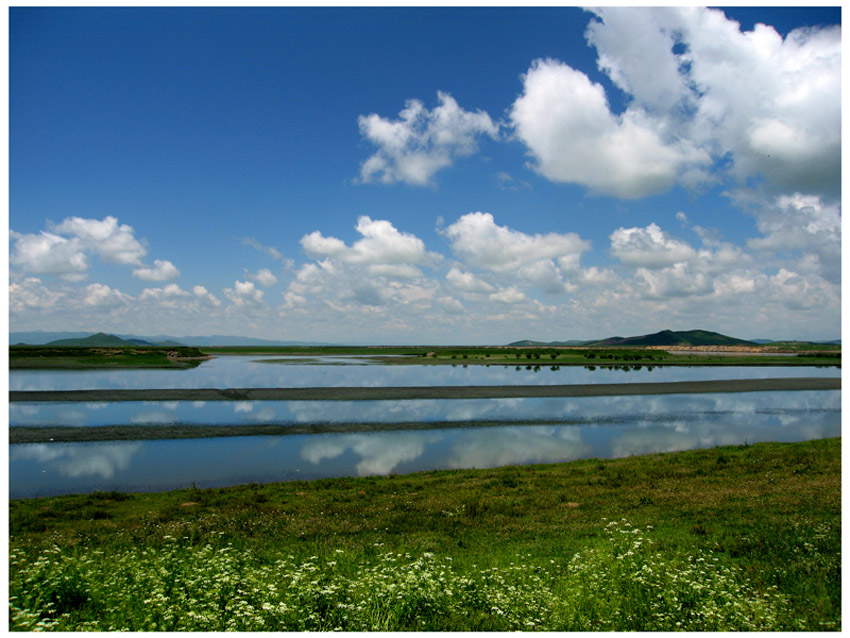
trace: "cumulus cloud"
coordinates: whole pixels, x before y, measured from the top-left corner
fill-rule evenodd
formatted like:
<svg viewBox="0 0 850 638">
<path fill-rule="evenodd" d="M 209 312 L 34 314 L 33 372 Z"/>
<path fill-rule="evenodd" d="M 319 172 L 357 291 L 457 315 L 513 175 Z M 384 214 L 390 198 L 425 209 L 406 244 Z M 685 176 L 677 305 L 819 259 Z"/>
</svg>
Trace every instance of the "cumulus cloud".
<svg viewBox="0 0 850 638">
<path fill-rule="evenodd" d="M 624 198 L 636 198 L 668 190 L 687 167 L 708 164 L 709 156 L 684 139 L 674 139 L 665 133 L 663 124 L 640 109 L 630 108 L 618 116 L 611 112 L 603 87 L 593 82 L 583 73 L 557 60 L 535 60 L 523 79 L 523 93 L 513 104 L 509 115 L 517 136 L 526 146 L 535 161 L 534 169 L 551 181 L 583 184 L 595 191 Z"/>
<path fill-rule="evenodd" d="M 687 243 L 671 237 L 658 226 L 654 223 L 644 228 L 619 228 L 610 235 L 612 255 L 618 258 L 624 264 L 649 268 L 659 268 L 690 260 L 696 256 L 696 251 Z"/>
<path fill-rule="evenodd" d="M 89 285 L 85 289 L 86 293 L 82 303 L 86 306 L 95 307 L 105 307 L 126 306 L 132 301 L 132 297 L 123 293 L 117 289 L 113 289 L 109 286 L 104 284 L 94 283 Z"/>
<path fill-rule="evenodd" d="M 83 247 L 94 252 L 108 264 L 141 265 L 141 259 L 146 253 L 146 249 L 134 236 L 134 229 L 128 225 L 118 223 L 117 219 L 110 215 L 101 220 L 76 217 L 66 218 L 60 225 L 53 226 L 52 231 L 62 235 L 70 235 L 77 239 Z"/>
<path fill-rule="evenodd" d="M 414 266 L 440 259 L 437 255 L 427 252 L 423 241 L 412 234 L 398 231 L 388 220 L 373 220 L 367 216 L 360 216 L 355 229 L 364 237 L 349 246 L 335 237 L 325 237 L 318 230 L 301 238 L 301 244 L 307 254 L 317 259 L 332 258 L 347 264 L 366 266 L 370 274 L 394 278 L 408 279 L 421 276 L 421 271 Z"/>
<path fill-rule="evenodd" d="M 731 158 L 732 173 L 740 180 L 762 176 L 775 192 L 808 192 L 837 198 L 840 181 L 841 103 L 841 27 L 796 29 L 783 38 L 771 27 L 759 23 L 751 32 L 742 32 L 738 23 L 729 19 L 719 10 L 694 7 L 633 8 L 609 7 L 595 10 L 596 16 L 587 29 L 588 42 L 597 48 L 599 67 L 633 100 L 629 108 L 641 108 L 681 140 L 688 140 L 716 158 Z"/>
<path fill-rule="evenodd" d="M 716 165 L 730 167 L 729 173 L 742 184 L 761 179 L 772 193 L 810 192 L 832 200 L 839 198 L 841 134 L 841 27 L 796 29 L 783 38 L 772 27 L 760 24 L 748 33 L 718 10 L 694 7 L 607 7 L 596 9 L 586 32 L 588 43 L 597 49 L 597 65 L 626 96 L 627 106 L 620 114 L 612 111 L 604 88 L 571 66 L 554 59 L 536 59 L 523 77 L 523 90 L 508 112 L 515 136 L 526 145 L 536 171 L 551 181 L 581 184 L 598 193 L 633 199 L 665 191 L 678 182 L 690 188 L 718 180 L 709 171 Z"/>
<path fill-rule="evenodd" d="M 244 282 L 236 280 L 233 288 L 226 288 L 223 290 L 224 294 L 234 307 L 238 308 L 253 309 L 265 308 L 265 302 L 263 301 L 264 291 L 257 289 L 253 282 L 248 281 Z"/>
<path fill-rule="evenodd" d="M 73 279 L 86 272 L 90 266 L 89 255 L 95 254 L 106 263 L 113 264 L 142 266 L 141 259 L 146 253 L 146 249 L 134 236 L 134 229 L 127 225 L 119 225 L 116 218 L 109 216 L 101 220 L 76 217 L 66 218 L 61 224 L 49 224 L 48 229 L 37 234 L 22 234 L 10 230 L 10 239 L 14 240 L 14 246 L 10 256 L 10 263 L 28 273 L 60 275 Z"/>
<path fill-rule="evenodd" d="M 65 296 L 62 292 L 51 290 L 38 278 L 28 277 L 21 281 L 10 284 L 9 289 L 9 310 L 13 313 L 20 313 L 33 310 L 42 311 L 53 307 Z"/>
<path fill-rule="evenodd" d="M 804 263 L 809 263 L 809 270 L 816 270 L 833 283 L 840 282 L 841 260 L 841 218 L 838 204 L 825 204 L 819 196 L 795 193 L 780 196 L 756 209 L 755 213 L 758 228 L 762 236 L 748 240 L 748 246 L 754 249 L 773 252 L 798 250 L 804 253 Z"/>
<path fill-rule="evenodd" d="M 190 293 L 182 289 L 176 284 L 169 284 L 162 288 L 148 288 L 144 289 L 138 298 L 140 302 L 154 302 L 161 307 L 176 309 L 185 307 L 187 298 L 192 296 Z"/>
<path fill-rule="evenodd" d="M 180 272 L 170 261 L 156 259 L 153 268 L 148 267 L 144 267 L 133 270 L 133 276 L 145 281 L 165 281 L 174 279 L 178 277 Z"/>
<path fill-rule="evenodd" d="M 547 259 L 570 257 L 576 257 L 590 248 L 590 244 L 574 233 L 559 234 L 555 233 L 529 235 L 503 226 L 498 226 L 490 213 L 475 212 L 464 215 L 456 222 L 445 229 L 444 234 L 450 240 L 452 250 L 466 263 L 494 272 L 503 272 L 515 270 L 521 266 Z"/>
<path fill-rule="evenodd" d="M 81 273 L 89 269 L 89 262 L 78 238 L 66 238 L 55 234 L 42 231 L 38 234 L 22 234 L 11 231 L 9 237 L 15 241 L 14 248 L 10 257 L 10 263 L 21 268 L 25 271 L 35 274 L 58 274 Z"/>
<path fill-rule="evenodd" d="M 489 296 L 489 300 L 511 305 L 522 303 L 528 299 L 526 295 L 516 287 L 511 287 L 491 294 Z"/>
<path fill-rule="evenodd" d="M 264 268 L 259 270 L 256 274 L 251 273 L 247 273 L 246 277 L 254 281 L 265 287 L 270 287 L 276 284 L 278 281 L 277 277 L 268 269 Z"/>
<path fill-rule="evenodd" d="M 361 181 L 366 182 L 379 181 L 385 183 L 403 182 L 414 185 L 427 185 L 437 171 L 451 165 L 455 157 L 469 156 L 477 151 L 477 138 L 483 134 L 494 138 L 498 137 L 498 127 L 484 111 L 471 112 L 462 109 L 448 93 L 438 92 L 439 105 L 430 111 L 418 100 L 409 100 L 399 115 L 399 119 L 392 120 L 373 114 L 359 117 L 358 122 L 362 136 L 377 147 L 378 151 L 361 165 Z"/>
<path fill-rule="evenodd" d="M 652 270 L 642 267 L 637 270 L 636 279 L 641 283 L 642 295 L 646 298 L 660 300 L 675 297 L 685 297 L 711 294 L 714 290 L 712 279 L 701 272 L 695 270 L 686 263 L 677 263 L 672 266 L 661 270 Z"/>
<path fill-rule="evenodd" d="M 193 294 L 195 298 L 205 306 L 217 307 L 221 305 L 221 301 L 214 295 L 208 292 L 208 290 L 203 286 L 197 285 L 193 287 Z"/>
<path fill-rule="evenodd" d="M 446 280 L 451 287 L 459 291 L 470 293 L 489 293 L 495 290 L 494 286 L 482 280 L 471 273 L 462 271 L 456 267 L 452 267 L 446 275 Z"/>
</svg>

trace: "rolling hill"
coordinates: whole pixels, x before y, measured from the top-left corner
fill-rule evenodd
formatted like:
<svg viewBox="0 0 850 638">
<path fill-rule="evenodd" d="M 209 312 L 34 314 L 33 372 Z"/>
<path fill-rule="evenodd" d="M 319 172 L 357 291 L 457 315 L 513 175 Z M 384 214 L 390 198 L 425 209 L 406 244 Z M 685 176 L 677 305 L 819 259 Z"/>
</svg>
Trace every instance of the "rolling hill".
<svg viewBox="0 0 850 638">
<path fill-rule="evenodd" d="M 682 331 L 676 332 L 669 330 L 664 330 L 657 333 L 646 335 L 622 338 L 623 337 L 614 337 L 591 343 L 595 346 L 659 346 L 686 345 L 695 346 L 728 345 L 755 346 L 754 342 L 740 339 L 713 332 L 701 330 Z"/>
<path fill-rule="evenodd" d="M 123 339 L 114 335 L 102 333 L 97 333 L 83 338 L 72 338 L 60 339 L 49 342 L 44 345 L 56 347 L 119 347 L 142 346 L 148 346 L 169 347 L 183 345 L 173 341 L 165 342 L 151 342 L 140 339 Z"/>
<path fill-rule="evenodd" d="M 716 345 L 733 345 L 752 346 L 757 345 L 755 342 L 739 339 L 718 333 L 701 330 L 679 331 L 663 330 L 659 332 L 646 335 L 627 337 L 615 336 L 600 340 L 544 342 L 525 340 L 513 342 L 509 346 L 592 346 L 596 347 L 615 346 L 659 346 L 688 345 L 693 346 Z"/>
</svg>

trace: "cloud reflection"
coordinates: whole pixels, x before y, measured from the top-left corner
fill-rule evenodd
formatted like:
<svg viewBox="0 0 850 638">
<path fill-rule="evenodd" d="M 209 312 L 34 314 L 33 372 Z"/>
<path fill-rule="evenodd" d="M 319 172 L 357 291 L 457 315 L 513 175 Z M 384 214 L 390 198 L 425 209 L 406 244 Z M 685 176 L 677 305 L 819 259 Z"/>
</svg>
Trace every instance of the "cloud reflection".
<svg viewBox="0 0 850 638">
<path fill-rule="evenodd" d="M 840 423 L 831 412 L 794 414 L 782 412 L 776 415 L 755 415 L 761 418 L 746 418 L 742 420 L 739 414 L 726 420 L 707 423 L 681 421 L 663 424 L 654 424 L 620 429 L 620 434 L 611 440 L 611 456 L 615 458 L 654 453 L 682 451 L 686 450 L 769 441 L 792 441 L 809 440 L 840 436 L 841 432 Z"/>
<path fill-rule="evenodd" d="M 428 432 L 404 433 L 358 434 L 344 435 L 308 440 L 302 448 L 300 454 L 303 459 L 317 466 L 323 461 L 340 457 L 349 449 L 362 459 L 355 466 L 357 476 L 376 475 L 386 475 L 393 471 L 400 463 L 413 461 L 422 455 L 427 445 L 443 440 L 443 434 Z"/>
<path fill-rule="evenodd" d="M 463 433 L 454 444 L 446 462 L 446 467 L 454 469 L 471 468 L 487 468 L 508 465 L 570 461 L 590 455 L 592 447 L 582 440 L 581 428 L 568 426 L 511 426 Z"/>
<path fill-rule="evenodd" d="M 124 471 L 129 467 L 132 456 L 141 449 L 142 443 L 120 443 L 76 445 L 36 444 L 13 446 L 10 453 L 10 461 L 33 461 L 42 463 L 45 468 L 56 472 L 62 476 L 72 478 L 87 476 L 98 476 L 104 479 L 111 479 L 117 471 Z"/>
</svg>

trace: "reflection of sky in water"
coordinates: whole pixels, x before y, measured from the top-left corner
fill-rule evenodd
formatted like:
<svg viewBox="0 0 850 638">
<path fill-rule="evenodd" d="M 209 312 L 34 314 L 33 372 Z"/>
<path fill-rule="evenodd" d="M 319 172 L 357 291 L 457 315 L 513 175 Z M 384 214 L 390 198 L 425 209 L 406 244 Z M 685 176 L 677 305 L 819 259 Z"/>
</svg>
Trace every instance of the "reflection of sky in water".
<svg viewBox="0 0 850 638">
<path fill-rule="evenodd" d="M 586 425 L 512 425 L 430 430 L 266 437 L 234 437 L 210 439 L 146 441 L 123 443 L 31 444 L 10 446 L 10 493 L 12 498 L 96 490 L 155 491 L 195 485 L 202 487 L 268 481 L 411 472 L 430 469 L 488 467 L 515 464 L 558 462 L 590 457 L 613 457 L 767 441 L 793 441 L 840 436 L 840 393 L 835 391 L 607 398 L 581 406 L 556 407 L 569 413 L 582 414 Z M 256 403 L 248 413 L 267 407 Z"/>
<path fill-rule="evenodd" d="M 9 376 L 10 390 L 43 390 L 157 388 L 211 388 L 353 386 L 365 387 L 455 385 L 525 385 L 683 381 L 692 380 L 787 377 L 840 377 L 839 368 L 789 367 L 656 367 L 649 371 L 645 365 L 641 370 L 626 371 L 598 368 L 594 372 L 581 367 L 564 366 L 554 371 L 544 364 L 539 371 L 526 370 L 524 362 L 517 371 L 515 366 L 449 365 L 288 365 L 257 362 L 262 357 L 256 356 L 223 356 L 204 362 L 196 368 L 184 370 L 86 370 L 64 371 L 36 370 L 11 370 Z"/>
<path fill-rule="evenodd" d="M 749 414 L 779 408 L 786 411 L 836 410 L 840 408 L 840 391 L 798 391 L 786 392 L 727 393 L 599 397 L 375 401 L 295 401 L 177 402 L 55 403 L 10 403 L 10 425 L 15 426 L 67 425 L 72 426 L 191 424 L 214 425 L 312 423 L 381 423 L 402 422 L 519 421 L 552 420 L 586 423 L 608 420 L 648 419 L 696 413 L 711 414 Z"/>
</svg>

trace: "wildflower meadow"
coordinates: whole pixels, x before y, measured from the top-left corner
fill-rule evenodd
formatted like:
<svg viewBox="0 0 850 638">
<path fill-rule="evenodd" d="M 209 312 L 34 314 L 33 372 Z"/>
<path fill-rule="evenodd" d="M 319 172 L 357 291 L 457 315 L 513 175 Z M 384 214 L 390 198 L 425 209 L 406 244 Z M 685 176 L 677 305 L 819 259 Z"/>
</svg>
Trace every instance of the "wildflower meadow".
<svg viewBox="0 0 850 638">
<path fill-rule="evenodd" d="M 314 485 L 299 483 L 147 495 L 103 494 L 12 503 L 10 530 L 10 629 L 21 631 L 623 631 L 709 631 L 840 630 L 840 524 L 832 479 L 840 446 L 837 442 L 799 447 L 776 445 L 630 459 L 600 468 L 592 463 L 540 466 L 527 473 L 510 468 L 377 479 L 343 479 Z M 592 478 L 615 470 L 630 481 L 602 486 Z M 473 508 L 469 488 L 492 505 Z M 677 511 L 662 501 L 664 492 L 676 493 Z M 36 518 L 63 505 L 65 514 Z M 696 493 L 705 507 L 695 507 Z"/>
</svg>

